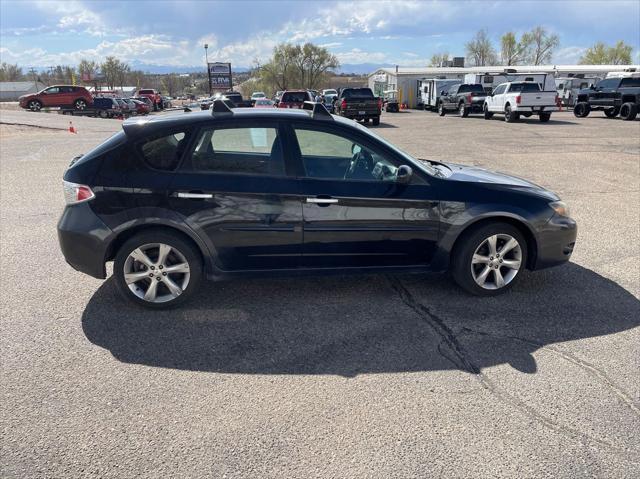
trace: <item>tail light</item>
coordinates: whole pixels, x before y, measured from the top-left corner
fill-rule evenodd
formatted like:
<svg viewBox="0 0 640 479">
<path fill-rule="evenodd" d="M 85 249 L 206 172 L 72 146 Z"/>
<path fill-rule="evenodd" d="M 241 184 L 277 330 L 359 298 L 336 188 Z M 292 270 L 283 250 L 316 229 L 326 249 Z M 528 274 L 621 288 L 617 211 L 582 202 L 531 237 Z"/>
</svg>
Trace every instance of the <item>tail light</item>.
<svg viewBox="0 0 640 479">
<path fill-rule="evenodd" d="M 516 99 L 516 103 L 518 106 L 521 102 L 521 95 L 517 95 L 519 96 L 516 96 L 515 101 Z"/>
<path fill-rule="evenodd" d="M 556 106 L 560 107 L 561 103 L 561 99 L 560 96 L 556 95 L 555 100 L 555 102 Z"/>
<path fill-rule="evenodd" d="M 378 98 L 378 109 L 381 109 L 382 107 L 382 99 L 380 98 Z"/>
<path fill-rule="evenodd" d="M 283 102 L 279 102 L 277 105 L 278 108 L 285 108 L 286 106 Z"/>
<path fill-rule="evenodd" d="M 94 198 L 95 195 L 89 186 L 74 183 L 66 181 L 63 181 L 63 188 L 65 200 L 68 205 L 72 205 L 88 201 Z"/>
<path fill-rule="evenodd" d="M 347 103 L 345 99 L 343 99 L 341 103 L 341 109 L 343 109 L 343 110 L 347 108 Z"/>
<path fill-rule="evenodd" d="M 471 105 L 472 101 L 472 94 L 470 94 L 467 96 L 467 100 L 470 105 Z"/>
</svg>

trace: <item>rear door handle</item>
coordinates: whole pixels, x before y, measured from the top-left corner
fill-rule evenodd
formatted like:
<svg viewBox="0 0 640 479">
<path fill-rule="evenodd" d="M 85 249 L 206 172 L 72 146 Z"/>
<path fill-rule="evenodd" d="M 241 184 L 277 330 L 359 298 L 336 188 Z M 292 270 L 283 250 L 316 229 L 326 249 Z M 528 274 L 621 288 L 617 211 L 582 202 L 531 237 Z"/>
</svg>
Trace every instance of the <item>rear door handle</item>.
<svg viewBox="0 0 640 479">
<path fill-rule="evenodd" d="M 338 203 L 338 199 L 332 198 L 307 198 L 306 201 L 308 203 L 318 204 L 321 205 L 330 204 L 334 204 Z"/>
<path fill-rule="evenodd" d="M 213 198 L 213 194 L 202 193 L 180 192 L 178 192 L 177 195 L 178 198 L 195 199 L 208 199 Z"/>
</svg>

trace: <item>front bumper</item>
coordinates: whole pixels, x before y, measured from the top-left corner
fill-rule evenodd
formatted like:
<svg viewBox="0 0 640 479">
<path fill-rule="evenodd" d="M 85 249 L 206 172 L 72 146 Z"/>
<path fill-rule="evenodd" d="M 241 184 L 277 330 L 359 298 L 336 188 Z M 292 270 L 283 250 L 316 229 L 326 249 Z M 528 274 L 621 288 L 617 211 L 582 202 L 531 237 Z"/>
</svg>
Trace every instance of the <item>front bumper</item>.
<svg viewBox="0 0 640 479">
<path fill-rule="evenodd" d="M 91 209 L 88 203 L 82 203 L 66 207 L 58 223 L 57 229 L 60 248 L 67 262 L 76 270 L 100 279 L 106 278 L 105 260 L 109 240 L 113 234 L 112 230 L 105 225 Z"/>
<path fill-rule="evenodd" d="M 577 235 L 577 223 L 571 218 L 554 215 L 539 232 L 537 240 L 538 243 L 537 254 L 534 265 L 532 269 L 542 269 L 561 264 L 569 260 L 574 249 Z"/>
</svg>

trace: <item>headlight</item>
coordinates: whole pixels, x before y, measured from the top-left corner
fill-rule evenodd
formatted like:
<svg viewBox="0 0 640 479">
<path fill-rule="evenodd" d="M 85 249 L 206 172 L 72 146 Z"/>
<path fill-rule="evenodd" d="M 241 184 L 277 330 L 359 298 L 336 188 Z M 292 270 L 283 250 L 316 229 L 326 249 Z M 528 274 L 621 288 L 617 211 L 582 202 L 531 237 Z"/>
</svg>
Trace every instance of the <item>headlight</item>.
<svg viewBox="0 0 640 479">
<path fill-rule="evenodd" d="M 559 216 L 570 217 L 570 211 L 567 205 L 562 201 L 556 201 L 558 202 L 553 202 L 549 203 L 549 205 Z"/>
</svg>

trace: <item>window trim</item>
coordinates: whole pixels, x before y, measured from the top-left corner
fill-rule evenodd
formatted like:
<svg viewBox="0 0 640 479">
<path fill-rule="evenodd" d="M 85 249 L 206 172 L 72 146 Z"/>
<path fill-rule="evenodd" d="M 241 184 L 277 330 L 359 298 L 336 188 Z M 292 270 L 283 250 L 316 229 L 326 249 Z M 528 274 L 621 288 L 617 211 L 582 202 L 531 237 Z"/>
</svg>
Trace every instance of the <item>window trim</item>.
<svg viewBox="0 0 640 479">
<path fill-rule="evenodd" d="M 194 129 L 192 137 L 183 155 L 179 164 L 174 172 L 186 174 L 209 175 L 223 176 L 283 179 L 294 177 L 291 173 L 290 168 L 291 162 L 288 157 L 287 141 L 284 137 L 282 122 L 278 120 L 271 120 L 242 119 L 238 120 L 225 121 L 224 123 L 209 123 L 201 125 Z M 252 128 L 253 127 L 272 128 L 277 130 L 277 140 L 281 143 L 284 171 L 282 175 L 248 173 L 222 171 L 204 170 L 199 170 L 192 168 L 191 158 L 197 144 L 197 140 L 203 130 L 211 129 L 215 130 L 224 129 Z"/>
</svg>

